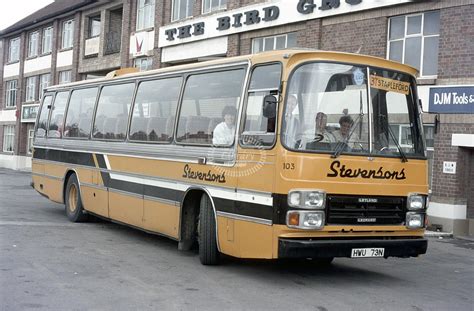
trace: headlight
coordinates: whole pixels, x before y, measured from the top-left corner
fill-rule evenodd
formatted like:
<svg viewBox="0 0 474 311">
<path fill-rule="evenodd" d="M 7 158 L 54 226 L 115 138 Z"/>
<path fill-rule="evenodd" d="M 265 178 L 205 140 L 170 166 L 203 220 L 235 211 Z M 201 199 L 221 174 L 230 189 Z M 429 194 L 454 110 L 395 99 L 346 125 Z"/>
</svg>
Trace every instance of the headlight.
<svg viewBox="0 0 474 311">
<path fill-rule="evenodd" d="M 325 209 L 326 193 L 321 190 L 301 190 L 291 190 L 288 195 L 288 205 L 292 207 L 308 209 Z"/>
<path fill-rule="evenodd" d="M 423 228 L 424 226 L 424 216 L 423 214 L 419 214 L 412 212 L 408 212 L 406 215 L 406 227 L 410 229 Z"/>
<path fill-rule="evenodd" d="M 418 194 L 410 194 L 408 197 L 407 205 L 407 209 L 410 210 L 421 210 L 425 208 L 426 198 L 425 196 Z"/>
<path fill-rule="evenodd" d="M 322 211 L 288 211 L 286 219 L 287 226 L 291 228 L 306 229 L 320 229 L 324 227 L 325 217 L 325 213 Z"/>
</svg>

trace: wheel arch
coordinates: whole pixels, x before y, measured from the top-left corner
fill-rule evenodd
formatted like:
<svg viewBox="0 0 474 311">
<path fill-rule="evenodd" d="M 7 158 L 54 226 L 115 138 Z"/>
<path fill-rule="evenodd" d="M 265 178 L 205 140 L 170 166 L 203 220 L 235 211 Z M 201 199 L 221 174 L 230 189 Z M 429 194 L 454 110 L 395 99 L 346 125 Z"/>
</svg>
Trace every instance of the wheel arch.
<svg viewBox="0 0 474 311">
<path fill-rule="evenodd" d="M 197 217 L 199 214 L 200 204 L 200 200 L 203 195 L 207 195 L 210 200 L 214 215 L 216 234 L 216 239 L 218 251 L 220 252 L 219 237 L 218 230 L 217 217 L 217 213 L 213 197 L 208 189 L 204 187 L 192 186 L 186 190 L 180 203 L 181 208 L 180 211 L 179 236 L 180 242 L 183 238 L 183 233 L 185 236 L 185 225 L 184 221 L 189 221 L 189 219 L 185 219 L 185 213 L 188 211 L 185 209 L 193 209 L 198 212 L 193 216 Z M 197 199 L 198 200 L 192 200 Z"/>
<path fill-rule="evenodd" d="M 65 204 L 66 190 L 68 181 L 71 175 L 75 174 L 78 181 L 79 187 L 78 191 L 80 196 L 80 184 L 79 176 L 76 170 L 74 169 L 68 169 L 65 174 L 63 179 L 62 196 L 62 203 Z"/>
</svg>

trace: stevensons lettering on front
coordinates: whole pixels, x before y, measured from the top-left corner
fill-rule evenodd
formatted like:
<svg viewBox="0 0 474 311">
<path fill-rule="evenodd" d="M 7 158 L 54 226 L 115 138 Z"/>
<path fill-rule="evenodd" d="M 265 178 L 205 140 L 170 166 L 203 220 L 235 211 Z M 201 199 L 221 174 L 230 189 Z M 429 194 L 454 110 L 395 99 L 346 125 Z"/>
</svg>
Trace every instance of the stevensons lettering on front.
<svg viewBox="0 0 474 311">
<path fill-rule="evenodd" d="M 274 0 L 262 4 L 254 5 L 210 15 L 205 17 L 196 18 L 179 23 L 175 23 L 170 26 L 161 27 L 159 30 L 159 47 L 162 48 L 179 44 L 186 43 L 244 32 L 314 19 L 366 10 L 403 3 L 411 2 L 414 0 L 392 0 L 380 1 L 358 0 L 300 0 L 296 1 Z"/>
</svg>

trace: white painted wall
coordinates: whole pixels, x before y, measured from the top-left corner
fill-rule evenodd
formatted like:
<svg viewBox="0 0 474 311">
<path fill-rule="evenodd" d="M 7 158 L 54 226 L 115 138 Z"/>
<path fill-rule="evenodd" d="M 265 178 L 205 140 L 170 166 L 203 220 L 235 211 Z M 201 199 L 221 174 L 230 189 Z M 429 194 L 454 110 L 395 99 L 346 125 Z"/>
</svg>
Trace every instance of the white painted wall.
<svg viewBox="0 0 474 311">
<path fill-rule="evenodd" d="M 86 56 L 90 55 L 97 54 L 99 53 L 100 41 L 100 37 L 95 37 L 93 38 L 92 38 L 85 40 L 85 46 L 84 55 Z"/>
<path fill-rule="evenodd" d="M 10 155 L 0 154 L 0 167 L 5 168 L 17 170 L 31 171 L 31 157 Z"/>
<path fill-rule="evenodd" d="M 443 204 L 443 203 L 430 202 L 429 207 L 427 211 L 428 216 L 430 216 L 451 219 L 466 219 L 467 207 L 466 205 Z"/>
<path fill-rule="evenodd" d="M 138 32 L 134 34 L 130 37 L 130 53 L 135 57 L 147 55 L 150 55 L 154 48 L 154 44 L 155 30 L 151 31 L 144 31 Z"/>
<path fill-rule="evenodd" d="M 174 47 L 167 47 L 162 49 L 162 62 L 171 62 L 179 60 L 193 59 L 203 57 L 222 55 L 224 55 L 227 53 L 228 41 L 228 37 L 220 37 L 201 42 L 195 42 L 182 45 Z"/>
<path fill-rule="evenodd" d="M 57 55 L 57 61 L 56 66 L 58 67 L 71 66 L 73 62 L 73 50 L 69 50 L 67 51 L 59 52 Z"/>
<path fill-rule="evenodd" d="M 469 147 L 474 147 L 474 134 L 452 134 L 452 146 Z"/>
<path fill-rule="evenodd" d="M 7 65 L 4 66 L 4 71 L 3 78 L 13 77 L 14 76 L 18 76 L 20 73 L 20 63 L 18 62 L 16 63 L 15 63 Z"/>
<path fill-rule="evenodd" d="M 39 57 L 25 61 L 24 68 L 24 74 L 28 73 L 46 69 L 50 69 L 52 64 L 52 60 L 51 55 L 47 55 L 45 56 Z"/>
<path fill-rule="evenodd" d="M 0 122 L 16 122 L 16 110 L 0 110 Z M 3 139 L 2 137 L 1 139 Z"/>
</svg>

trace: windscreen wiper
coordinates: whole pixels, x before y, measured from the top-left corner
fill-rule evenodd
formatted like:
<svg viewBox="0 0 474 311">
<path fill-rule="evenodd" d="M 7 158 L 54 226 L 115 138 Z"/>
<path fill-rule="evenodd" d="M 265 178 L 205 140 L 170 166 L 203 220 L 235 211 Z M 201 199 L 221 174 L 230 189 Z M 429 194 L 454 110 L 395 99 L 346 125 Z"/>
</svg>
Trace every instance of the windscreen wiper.
<svg viewBox="0 0 474 311">
<path fill-rule="evenodd" d="M 357 125 L 362 124 L 361 122 L 363 118 L 364 114 L 362 111 L 358 116 L 351 129 L 349 134 L 347 138 L 346 138 L 342 141 L 338 142 L 336 146 L 335 151 L 332 155 L 331 158 L 337 158 L 344 149 L 345 146 L 348 146 L 349 141 L 355 131 L 357 127 Z"/>
<path fill-rule="evenodd" d="M 402 162 L 408 162 L 408 160 L 397 139 L 396 139 L 394 134 L 391 128 L 388 123 L 387 121 L 385 124 L 388 131 L 398 150 L 402 160 Z M 388 120 L 389 119 L 384 116 L 381 116 L 387 119 L 388 122 Z"/>
</svg>

